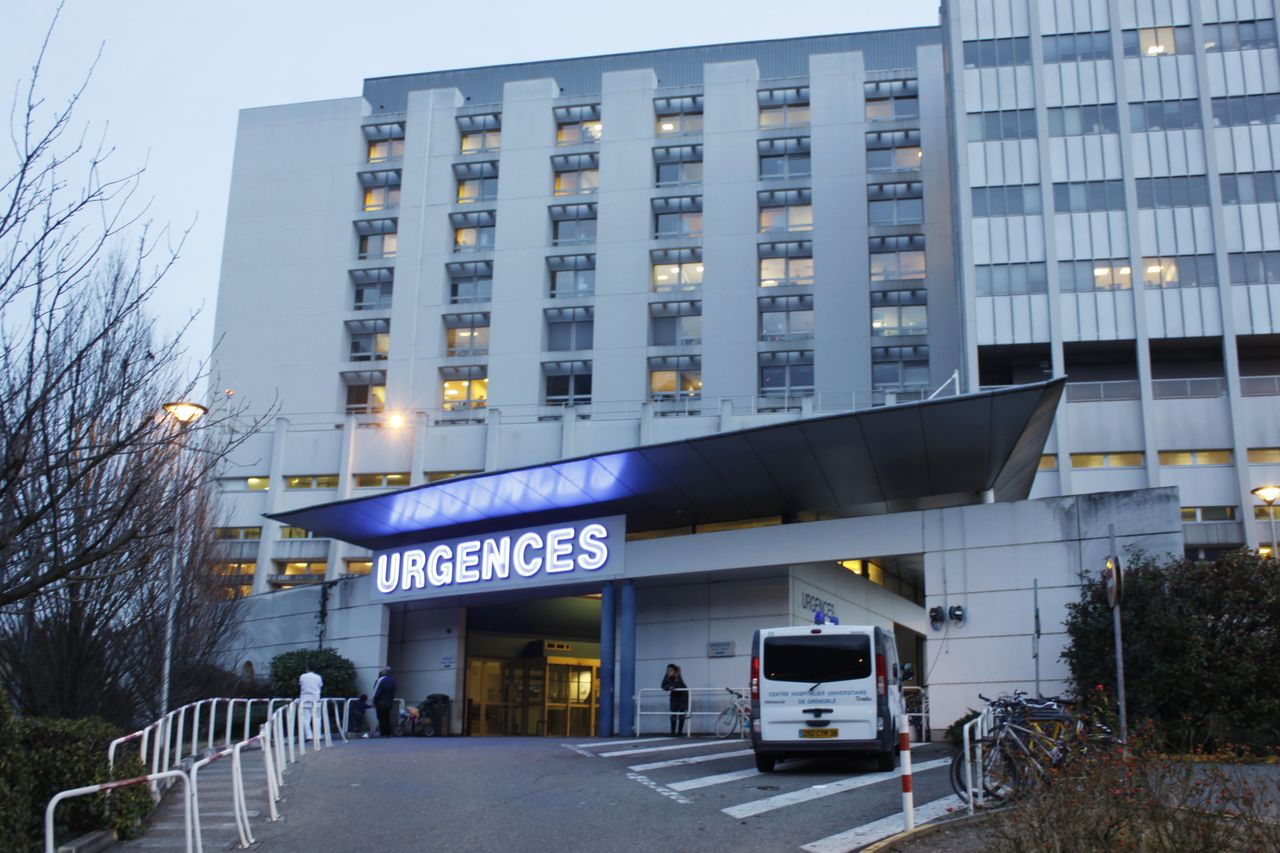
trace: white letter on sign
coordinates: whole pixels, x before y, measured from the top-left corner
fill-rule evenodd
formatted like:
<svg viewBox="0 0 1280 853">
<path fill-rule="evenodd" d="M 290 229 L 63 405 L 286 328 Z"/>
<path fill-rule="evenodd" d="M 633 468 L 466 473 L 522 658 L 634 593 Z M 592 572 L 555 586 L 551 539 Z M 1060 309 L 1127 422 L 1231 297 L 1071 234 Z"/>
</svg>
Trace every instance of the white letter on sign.
<svg viewBox="0 0 1280 853">
<path fill-rule="evenodd" d="M 456 583 L 471 583 L 479 580 L 480 576 L 476 568 L 480 563 L 479 553 L 481 546 L 480 541 L 468 541 L 458 545 L 456 551 L 456 570 L 455 579 Z"/>
<path fill-rule="evenodd" d="M 600 569 L 608 559 L 608 551 L 605 541 L 608 535 L 606 528 L 597 522 L 585 526 L 580 533 L 578 539 L 579 546 L 582 552 L 577 559 L 578 567 L 583 570 L 592 571 Z"/>
<path fill-rule="evenodd" d="M 394 592 L 399 584 L 400 564 L 400 554 L 391 554 L 389 561 L 387 555 L 379 556 L 377 560 L 377 575 L 376 579 L 378 591 L 382 593 Z"/>
<path fill-rule="evenodd" d="M 574 567 L 573 561 L 570 557 L 573 547 L 574 530 L 570 528 L 561 528 L 548 531 L 546 538 L 546 572 L 553 573 L 572 571 Z"/>
<path fill-rule="evenodd" d="M 542 538 L 537 532 L 528 532 L 521 535 L 516 542 L 513 549 L 513 564 L 517 573 L 524 577 L 533 577 L 541 569 L 543 561 L 542 557 L 534 557 L 531 561 L 526 554 L 530 548 L 541 549 L 543 542 Z"/>
<path fill-rule="evenodd" d="M 425 580 L 423 574 L 423 568 L 425 557 L 423 551 L 416 549 L 403 552 L 402 558 L 403 562 L 402 569 L 401 587 L 405 590 L 412 589 L 422 589 L 425 585 Z"/>
<path fill-rule="evenodd" d="M 505 579 L 510 577 L 510 554 L 511 546 L 510 537 L 504 536 L 497 539 L 484 539 L 481 567 L 481 579 L 487 581 L 496 578 Z"/>
<path fill-rule="evenodd" d="M 431 584 L 436 587 L 445 586 L 451 584 L 453 579 L 453 565 L 450 558 L 452 553 L 450 547 L 446 545 L 437 545 L 431 552 L 427 562 L 427 573 Z"/>
</svg>

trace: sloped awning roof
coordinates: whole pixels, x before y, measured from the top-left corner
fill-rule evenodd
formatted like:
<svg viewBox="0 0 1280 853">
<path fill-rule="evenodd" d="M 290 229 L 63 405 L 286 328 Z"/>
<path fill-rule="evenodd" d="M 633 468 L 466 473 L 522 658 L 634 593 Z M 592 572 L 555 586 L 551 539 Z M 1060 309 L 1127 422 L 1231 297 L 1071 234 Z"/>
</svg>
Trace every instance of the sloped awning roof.
<svg viewBox="0 0 1280 853">
<path fill-rule="evenodd" d="M 978 503 L 989 489 L 998 502 L 1027 498 L 1066 380 L 1055 380 L 960 396 L 796 421 L 468 476 L 381 494 L 270 514 L 272 519 L 374 550 L 590 517 L 626 514 L 629 533 L 806 512 L 835 516 L 869 515 Z"/>
</svg>

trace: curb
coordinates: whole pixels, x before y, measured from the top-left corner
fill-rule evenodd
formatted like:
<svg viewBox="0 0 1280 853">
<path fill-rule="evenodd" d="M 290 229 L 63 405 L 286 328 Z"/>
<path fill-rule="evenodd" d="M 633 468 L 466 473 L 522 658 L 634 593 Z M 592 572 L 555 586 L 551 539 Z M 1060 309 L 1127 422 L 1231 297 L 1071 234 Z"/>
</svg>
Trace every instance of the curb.
<svg viewBox="0 0 1280 853">
<path fill-rule="evenodd" d="M 902 832 L 860 849 L 860 853 L 884 853 L 901 849 L 902 845 L 909 841 L 913 841 L 951 827 L 981 822 L 987 818 L 990 813 L 977 813 L 973 815 L 967 815 L 957 818 L 949 818 L 921 825 L 909 831 Z"/>
</svg>

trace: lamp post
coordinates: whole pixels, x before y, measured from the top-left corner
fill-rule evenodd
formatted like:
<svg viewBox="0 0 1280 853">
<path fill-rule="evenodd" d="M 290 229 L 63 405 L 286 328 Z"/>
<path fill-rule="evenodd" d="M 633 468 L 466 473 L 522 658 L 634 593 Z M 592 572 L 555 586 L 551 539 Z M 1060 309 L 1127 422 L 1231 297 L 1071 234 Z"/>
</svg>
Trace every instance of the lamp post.
<svg viewBox="0 0 1280 853">
<path fill-rule="evenodd" d="M 1278 544 L 1277 538 L 1274 503 L 1280 498 L 1280 486 L 1272 485 L 1266 485 L 1250 490 L 1253 494 L 1263 501 L 1267 507 L 1271 538 L 1271 555 L 1272 559 L 1280 560 L 1280 553 L 1277 549 Z"/>
<path fill-rule="evenodd" d="M 170 561 L 167 580 L 165 636 L 161 684 L 160 711 L 162 715 L 168 712 L 176 610 L 176 595 L 175 591 L 180 534 L 181 502 L 178 498 L 178 491 L 175 487 L 174 514 Z M 164 404 L 163 408 L 166 414 L 177 422 L 179 431 L 177 442 L 177 456 L 180 463 L 186 431 L 192 424 L 207 412 L 207 408 L 197 403 L 179 401 Z"/>
</svg>

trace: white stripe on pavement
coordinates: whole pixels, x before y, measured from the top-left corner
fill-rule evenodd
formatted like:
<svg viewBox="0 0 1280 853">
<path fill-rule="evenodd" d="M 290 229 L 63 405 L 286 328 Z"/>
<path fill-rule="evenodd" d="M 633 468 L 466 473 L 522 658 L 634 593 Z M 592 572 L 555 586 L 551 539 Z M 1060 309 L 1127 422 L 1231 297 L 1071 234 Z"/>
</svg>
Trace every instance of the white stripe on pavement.
<svg viewBox="0 0 1280 853">
<path fill-rule="evenodd" d="M 687 749 L 720 746 L 735 746 L 735 742 L 727 741 L 708 742 L 704 741 L 694 741 L 692 742 L 665 746 L 642 748 L 635 748 L 608 752 L 596 753 L 601 757 L 611 757 Z"/>
<path fill-rule="evenodd" d="M 807 844 L 800 848 L 810 853 L 842 853 L 859 848 L 904 831 L 903 814 L 894 814 L 854 829 Z M 917 827 L 943 816 L 949 811 L 957 811 L 965 806 L 958 796 L 953 795 L 915 808 L 915 823 Z"/>
<path fill-rule="evenodd" d="M 642 771 L 695 764 L 749 755 L 754 751 L 750 749 L 718 753 L 640 764 L 631 766 L 627 769 L 634 771 Z"/>
<path fill-rule="evenodd" d="M 703 777 L 679 782 L 669 783 L 666 787 L 678 791 L 684 791 L 748 778 L 758 775 L 762 775 L 760 771 L 753 768 Z"/>
<path fill-rule="evenodd" d="M 722 809 L 724 813 L 736 818 L 748 817 L 776 809 L 895 779 L 899 776 L 897 771 L 872 773 L 844 779 L 832 783 L 814 786 Z M 920 773 L 932 769 L 950 765 L 952 759 L 946 758 L 922 763 L 914 767 L 913 773 Z"/>
<path fill-rule="evenodd" d="M 648 737 L 629 740 L 622 740 L 606 739 L 583 743 L 575 744 L 573 746 L 578 748 L 601 747 L 609 747 L 619 745 L 624 745 L 642 743 L 653 743 L 669 741 L 675 739 L 671 737 Z"/>
</svg>

